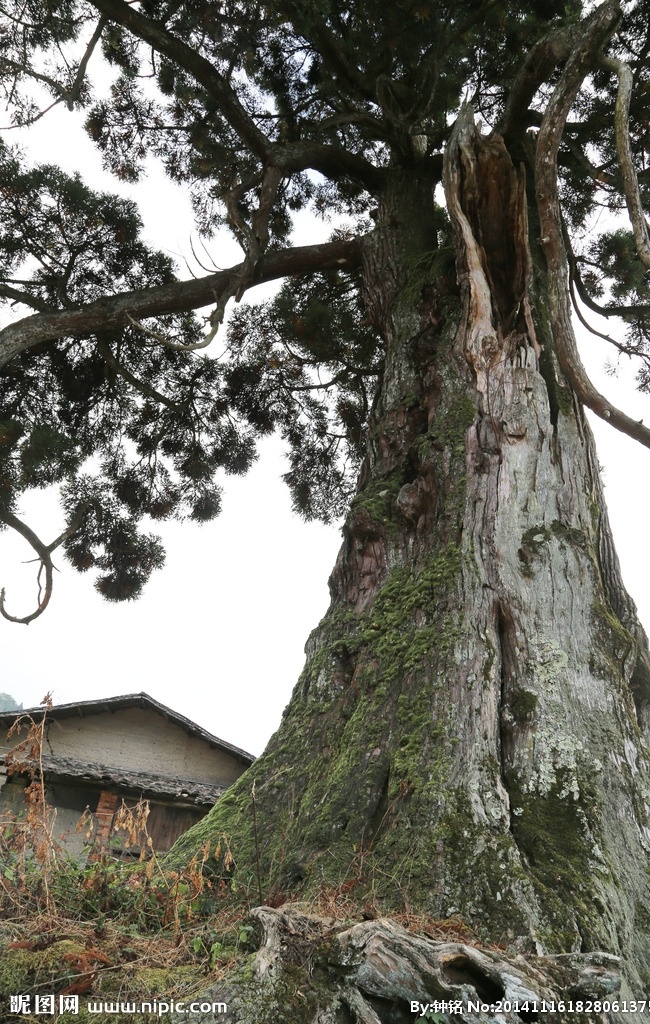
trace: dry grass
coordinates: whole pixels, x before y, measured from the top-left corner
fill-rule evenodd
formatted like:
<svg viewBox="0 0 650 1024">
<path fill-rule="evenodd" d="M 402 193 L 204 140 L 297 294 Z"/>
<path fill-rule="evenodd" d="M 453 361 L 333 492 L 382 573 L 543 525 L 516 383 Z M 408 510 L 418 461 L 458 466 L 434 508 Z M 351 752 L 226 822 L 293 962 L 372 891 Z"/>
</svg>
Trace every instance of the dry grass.
<svg viewBox="0 0 650 1024">
<path fill-rule="evenodd" d="M 247 896 L 257 905 L 259 892 L 232 894 L 226 882 L 209 878 L 206 863 L 221 859 L 228 868 L 233 860 L 225 836 L 215 851 L 207 844 L 182 870 L 168 870 L 157 860 L 147 833 L 147 801 L 130 808 L 123 805 L 115 819 L 123 844 L 141 850 L 140 863 L 125 865 L 108 854 L 84 867 L 66 857 L 53 834 L 54 813 L 46 801 L 40 766 L 44 722 L 27 722 L 26 736 L 8 758 L 9 772 L 28 775 L 25 814 L 0 818 L 0 961 L 20 974 L 21 990 L 96 995 L 109 993 L 141 999 L 164 992 L 167 997 L 177 997 L 205 987 L 231 972 L 241 961 L 249 939 Z M 332 922 L 336 928 L 386 916 L 380 900 L 364 880 L 364 856 L 361 852 L 350 867 L 348 879 L 338 885 L 325 886 L 307 903 L 296 904 L 301 910 Z M 405 902 L 400 912 L 391 911 L 390 918 L 414 934 L 438 941 L 482 945 L 458 915 L 442 921 L 412 910 Z M 295 901 L 295 895 L 286 894 L 268 902 L 277 907 Z M 85 831 L 90 827 L 87 815 L 79 825 Z M 383 885 L 399 893 L 390 878 Z"/>
</svg>

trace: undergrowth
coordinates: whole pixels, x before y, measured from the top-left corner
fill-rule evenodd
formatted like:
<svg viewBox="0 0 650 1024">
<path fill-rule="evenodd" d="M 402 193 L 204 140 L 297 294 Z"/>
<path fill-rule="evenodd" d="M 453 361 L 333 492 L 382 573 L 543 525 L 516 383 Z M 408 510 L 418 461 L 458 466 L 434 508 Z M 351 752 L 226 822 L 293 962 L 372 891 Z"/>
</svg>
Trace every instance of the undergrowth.
<svg viewBox="0 0 650 1024">
<path fill-rule="evenodd" d="M 0 811 L 0 1016 L 11 995 L 50 992 L 75 995 L 119 993 L 120 997 L 145 998 L 187 995 L 235 964 L 249 933 L 243 929 L 241 906 L 234 907 L 225 880 L 209 877 L 205 864 L 213 856 L 229 862 L 227 839 L 214 849 L 208 844 L 183 867 L 171 871 L 156 856 L 146 829 L 149 805 L 141 800 L 132 808 L 123 803 L 112 822 L 124 849 L 140 849 L 138 863 L 120 861 L 109 849 L 98 852 L 85 863 L 69 855 L 56 832 L 56 812 L 47 802 L 42 755 L 46 716 L 51 704 L 49 695 L 43 700 L 44 714 L 38 721 L 25 714 L 18 717 L 7 735 L 18 740 L 4 759 L 8 776 L 26 779 L 23 807 L 19 812 Z M 94 817 L 86 811 L 78 823 L 92 851 Z"/>
<path fill-rule="evenodd" d="M 48 695 L 41 720 L 20 715 L 9 734 L 20 738 L 5 759 L 8 775 L 26 778 L 24 809 L 19 814 L 0 812 L 0 1017 L 11 996 L 46 993 L 141 1000 L 156 998 L 176 999 L 194 995 L 235 969 L 250 955 L 254 929 L 247 917 L 251 908 L 263 902 L 276 907 L 297 900 L 298 892 L 267 898 L 258 884 L 248 891 L 229 883 L 228 874 L 233 861 L 228 837 L 223 836 L 215 848 L 208 842 L 185 866 L 171 870 L 155 854 L 146 827 L 148 804 L 142 800 L 134 807 L 121 806 L 112 825 L 119 830 L 122 847 L 140 850 L 138 863 L 120 861 L 108 848 L 84 864 L 67 854 L 56 834 L 56 813 L 47 803 L 42 758 L 45 718 L 51 703 Z M 323 889 L 302 910 L 342 923 L 383 916 L 380 903 L 359 883 L 364 898 L 354 896 L 358 877 Z M 402 913 L 391 912 L 392 918 L 411 931 L 439 940 L 472 942 L 473 936 L 458 918 L 438 923 L 415 913 L 405 904 Z M 93 819 L 87 811 L 78 823 L 92 849 Z M 215 878 L 214 869 L 218 863 L 223 873 Z"/>
</svg>

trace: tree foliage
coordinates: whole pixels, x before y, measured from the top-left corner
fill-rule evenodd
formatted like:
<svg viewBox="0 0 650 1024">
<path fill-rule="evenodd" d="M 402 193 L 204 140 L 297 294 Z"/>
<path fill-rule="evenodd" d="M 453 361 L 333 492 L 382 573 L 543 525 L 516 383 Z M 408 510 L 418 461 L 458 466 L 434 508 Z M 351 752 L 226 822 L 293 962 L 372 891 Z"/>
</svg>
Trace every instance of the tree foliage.
<svg viewBox="0 0 650 1024">
<path fill-rule="evenodd" d="M 0 693 L 0 711 L 11 711 L 15 710 L 18 711 L 22 709 L 22 705 L 21 707 L 9 693 Z"/>
<path fill-rule="evenodd" d="M 179 516 L 203 522 L 219 513 L 219 474 L 246 472 L 262 436 L 278 430 L 287 444 L 289 484 L 297 511 L 326 520 L 342 512 L 363 454 L 368 421 L 382 373 L 386 328 L 368 303 L 368 254 L 382 223 L 382 196 L 397 174 L 406 172 L 425 182 L 431 196 L 441 180 L 443 154 L 461 104 L 470 99 L 486 131 L 498 131 L 532 183 L 542 120 L 563 72 L 574 61 L 576 80 L 553 171 L 559 189 L 571 292 L 587 310 L 622 319 L 626 332 L 612 344 L 639 359 L 639 386 L 650 389 L 650 248 L 643 208 L 650 197 L 649 10 L 644 0 L 621 7 L 609 0 L 594 12 L 574 0 L 500 4 L 493 0 L 365 1 L 291 0 L 260 4 L 233 0 L 218 5 L 199 0 L 4 0 L 0 7 L 0 81 L 10 124 L 27 128 L 58 103 L 80 111 L 107 169 L 126 183 L 143 179 L 147 159 L 155 158 L 192 197 L 197 232 L 206 239 L 225 226 L 242 247 L 238 266 L 186 281 L 171 260 L 145 243 L 135 204 L 102 192 L 52 166 L 32 166 L 8 136 L 0 148 L 0 297 L 6 309 L 0 343 L 0 521 L 28 538 L 46 575 L 37 615 L 50 599 L 53 549 L 61 543 L 76 569 L 100 571 L 96 586 L 109 599 L 135 598 L 164 553 L 142 523 Z M 57 540 L 45 544 L 17 517 L 24 490 L 59 483 L 66 524 Z M 292 218 L 302 210 L 338 224 L 329 244 L 291 248 Z M 284 280 L 277 297 L 260 306 L 238 305 L 219 344 L 210 348 L 230 298 L 239 301 L 253 284 L 272 279 Z M 627 420 L 589 389 L 577 390 L 584 402 L 630 433 Z M 440 212 L 438 237 L 431 237 L 432 258 L 445 252 L 445 216 Z M 629 214 L 631 227 L 610 229 L 602 211 Z M 105 89 L 94 86 L 93 67 L 102 60 L 110 72 Z M 436 277 L 437 302 L 444 302 L 453 268 Z M 648 445 L 650 432 L 640 426 L 633 435 Z M 208 319 L 195 311 L 214 306 Z"/>
</svg>

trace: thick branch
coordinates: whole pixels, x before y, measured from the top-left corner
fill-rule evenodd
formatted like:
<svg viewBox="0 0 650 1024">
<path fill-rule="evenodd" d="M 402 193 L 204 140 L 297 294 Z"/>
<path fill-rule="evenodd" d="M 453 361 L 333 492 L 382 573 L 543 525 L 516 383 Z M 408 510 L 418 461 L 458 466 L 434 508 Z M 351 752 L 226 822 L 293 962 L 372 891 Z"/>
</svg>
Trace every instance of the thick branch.
<svg viewBox="0 0 650 1024">
<path fill-rule="evenodd" d="M 568 113 L 598 50 L 611 35 L 618 21 L 619 7 L 615 0 L 609 0 L 592 14 L 585 24 L 582 36 L 566 66 L 547 108 L 538 137 L 536 165 L 536 187 L 542 239 L 548 267 L 551 325 L 560 367 L 580 401 L 600 417 L 650 448 L 650 430 L 610 404 L 596 389 L 587 375 L 579 355 L 570 313 L 568 264 L 564 244 L 557 181 L 557 155 Z"/>
<path fill-rule="evenodd" d="M 121 25 L 192 75 L 217 103 L 221 112 L 246 145 L 262 160 L 270 153 L 271 143 L 245 109 L 230 84 L 210 62 L 194 49 L 168 31 L 159 23 L 155 22 L 121 0 L 92 0 L 94 7 L 107 17 Z"/>
<path fill-rule="evenodd" d="M 379 170 L 361 156 L 346 152 L 343 148 L 307 143 L 276 147 L 263 133 L 245 109 L 230 84 L 209 61 L 158 23 L 154 22 L 120 0 L 93 0 L 94 6 L 105 15 L 125 27 L 190 73 L 217 102 L 222 113 L 251 151 L 261 159 L 278 165 L 285 174 L 309 168 L 316 170 L 329 177 L 337 177 L 345 174 L 369 186 L 378 184 L 384 177 Z"/>
<path fill-rule="evenodd" d="M 387 176 L 386 169 L 374 165 L 358 154 L 346 151 L 341 147 L 309 142 L 292 143 L 277 154 L 275 159 L 286 175 L 309 169 L 317 171 L 329 178 L 335 179 L 345 176 L 359 183 L 369 190 L 376 190 L 385 183 Z"/>
<path fill-rule="evenodd" d="M 197 309 L 217 302 L 221 294 L 237 285 L 248 268 L 245 261 L 235 266 L 197 280 L 177 282 L 105 297 L 74 310 L 60 310 L 29 316 L 0 331 L 0 368 L 16 355 L 39 343 L 67 336 L 84 336 L 108 329 L 126 326 L 132 318 L 145 318 Z M 249 287 L 287 276 L 306 274 L 328 269 L 351 269 L 360 265 L 361 253 L 361 239 L 335 241 L 318 245 L 291 248 L 267 254 L 261 258 L 248 282 Z"/>
<path fill-rule="evenodd" d="M 640 259 L 646 268 L 650 268 L 650 237 L 642 205 L 637 177 L 633 161 L 629 135 L 629 112 L 633 81 L 632 71 L 622 60 L 608 57 L 603 60 L 603 65 L 616 73 L 618 80 L 618 88 L 615 112 L 615 128 L 617 151 L 624 187 L 627 207 L 633 230 L 637 252 Z"/>
<path fill-rule="evenodd" d="M 503 115 L 496 129 L 506 140 L 529 127 L 528 118 L 528 108 L 537 91 L 558 64 L 567 60 L 573 51 L 575 40 L 576 26 L 569 26 L 551 33 L 537 42 L 530 51 L 511 88 Z"/>
</svg>

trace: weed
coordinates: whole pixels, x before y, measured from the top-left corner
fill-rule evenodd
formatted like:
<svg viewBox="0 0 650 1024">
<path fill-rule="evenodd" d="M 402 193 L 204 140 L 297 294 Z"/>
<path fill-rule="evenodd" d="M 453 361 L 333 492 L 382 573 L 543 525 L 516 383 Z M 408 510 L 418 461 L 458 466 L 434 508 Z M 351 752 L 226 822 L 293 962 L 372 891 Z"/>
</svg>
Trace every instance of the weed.
<svg viewBox="0 0 650 1024">
<path fill-rule="evenodd" d="M 156 856 L 147 830 L 148 802 L 142 799 L 129 806 L 124 800 L 113 818 L 113 845 L 93 852 L 86 865 L 69 855 L 55 835 L 56 812 L 47 805 L 43 766 L 43 745 L 47 712 L 52 704 L 47 695 L 42 720 L 19 715 L 8 735 L 21 737 L 4 759 L 9 776 L 27 778 L 24 807 L 17 813 L 8 810 L 0 816 L 0 996 L 20 991 L 89 994 L 117 993 L 145 998 L 165 992 L 170 997 L 204 987 L 206 978 L 230 969 L 251 937 L 240 907 L 234 910 L 226 881 L 209 877 L 205 863 L 215 855 L 228 867 L 232 862 L 228 839 L 223 835 L 215 851 L 209 843 L 185 865 L 170 871 Z M 90 842 L 95 832 L 94 816 L 86 809 L 77 827 Z M 118 854 L 138 852 L 138 860 L 122 861 Z"/>
</svg>

